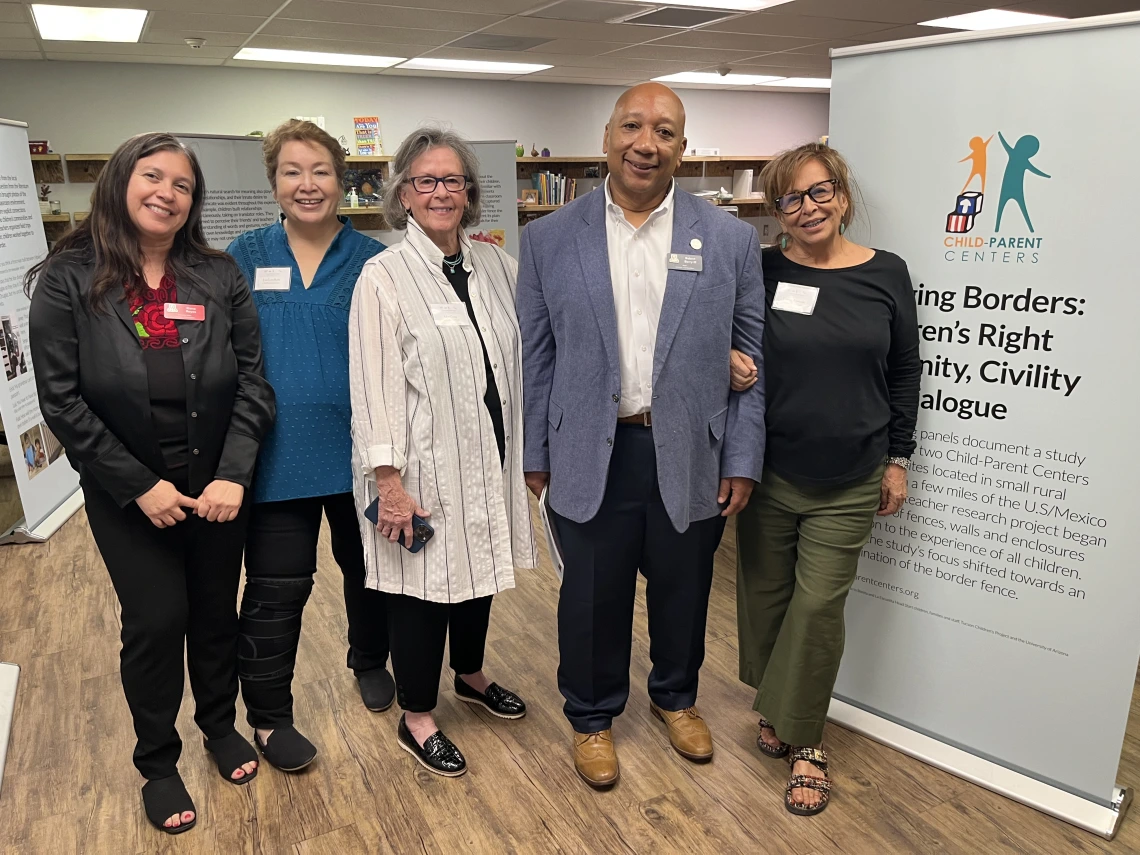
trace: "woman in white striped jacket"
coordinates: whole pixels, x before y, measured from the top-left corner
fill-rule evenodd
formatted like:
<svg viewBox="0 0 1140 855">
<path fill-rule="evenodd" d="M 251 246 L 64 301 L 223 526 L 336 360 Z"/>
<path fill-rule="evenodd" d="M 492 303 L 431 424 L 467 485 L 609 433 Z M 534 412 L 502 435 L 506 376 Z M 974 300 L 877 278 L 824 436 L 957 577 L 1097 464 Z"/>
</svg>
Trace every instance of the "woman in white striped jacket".
<svg viewBox="0 0 1140 855">
<path fill-rule="evenodd" d="M 527 707 L 517 695 L 488 680 L 481 669 L 493 595 L 514 586 L 514 567 L 535 567 L 536 550 L 522 468 L 521 338 L 514 309 L 517 263 L 496 245 L 470 241 L 463 230 L 480 219 L 479 165 L 469 144 L 453 132 L 423 127 L 407 137 L 394 158 L 394 174 L 385 195 L 385 215 L 392 229 L 407 228 L 406 239 L 367 261 L 355 290 L 350 317 L 350 368 L 357 503 L 361 511 L 378 498 L 377 524 L 362 520 L 369 586 L 388 593 L 392 663 L 402 715 L 398 729 L 398 743 L 430 771 L 455 777 L 467 771 L 463 755 L 436 725 L 433 716 L 446 635 L 450 629 L 450 667 L 454 670 L 456 698 L 483 706 L 499 718 L 521 719 Z M 402 546 L 428 530 L 412 517 L 419 517 L 434 533 L 415 553 Z"/>
</svg>

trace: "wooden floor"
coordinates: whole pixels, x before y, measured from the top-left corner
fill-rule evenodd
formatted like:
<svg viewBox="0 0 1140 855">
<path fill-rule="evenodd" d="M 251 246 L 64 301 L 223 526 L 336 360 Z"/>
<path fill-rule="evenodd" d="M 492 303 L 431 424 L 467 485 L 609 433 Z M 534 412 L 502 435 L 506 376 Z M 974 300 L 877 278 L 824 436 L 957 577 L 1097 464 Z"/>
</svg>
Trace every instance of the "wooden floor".
<svg viewBox="0 0 1140 855">
<path fill-rule="evenodd" d="M 294 853 L 298 855 L 373 853 L 774 853 L 786 855 L 841 853 L 1140 853 L 1140 813 L 1131 816 L 1112 844 L 832 726 L 824 739 L 831 752 L 837 791 L 827 812 L 814 820 L 792 817 L 781 806 L 787 766 L 758 756 L 750 690 L 737 682 L 732 536 L 723 544 L 713 589 L 700 706 L 715 735 L 717 755 L 711 765 L 695 766 L 671 752 L 661 725 L 648 714 L 645 602 L 639 597 L 630 705 L 614 729 L 624 776 L 613 792 L 595 794 L 575 777 L 556 679 L 555 609 L 557 584 L 549 567 L 520 573 L 519 588 L 495 599 L 486 671 L 527 699 L 530 712 L 521 722 L 500 721 L 455 701 L 444 675 L 437 719 L 469 759 L 470 774 L 453 781 L 423 771 L 395 744 L 396 709 L 377 715 L 364 710 L 345 660 L 345 622 L 337 569 L 324 542 L 316 588 L 307 609 L 295 686 L 297 723 L 322 751 L 316 764 L 303 774 L 287 776 L 266 767 L 250 786 L 234 787 L 219 778 L 192 724 L 189 694 L 178 722 L 185 744 L 180 770 L 200 810 L 196 829 L 168 838 L 145 823 L 131 757 L 133 734 L 118 676 L 118 611 L 115 598 L 81 511 L 47 545 L 0 547 L 0 658 L 23 667 L 0 810 L 0 853 Z M 1140 785 L 1140 707 L 1134 703 L 1119 781 Z M 1079 751 L 1079 723 L 1074 723 L 1067 740 Z"/>
</svg>

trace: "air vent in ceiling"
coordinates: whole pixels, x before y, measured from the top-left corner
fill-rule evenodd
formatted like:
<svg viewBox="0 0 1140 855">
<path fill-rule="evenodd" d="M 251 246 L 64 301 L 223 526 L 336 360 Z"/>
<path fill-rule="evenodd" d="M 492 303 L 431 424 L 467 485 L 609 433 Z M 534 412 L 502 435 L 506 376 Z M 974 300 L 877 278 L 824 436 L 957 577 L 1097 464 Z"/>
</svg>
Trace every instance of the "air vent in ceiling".
<svg viewBox="0 0 1140 855">
<path fill-rule="evenodd" d="M 568 21 L 595 23 L 604 23 L 641 13 L 655 10 L 657 6 L 653 4 L 631 5 L 626 3 L 604 2 L 604 0 L 562 0 L 562 1 L 533 12 L 528 13 L 523 16 Z"/>
<path fill-rule="evenodd" d="M 449 47 L 455 47 L 503 51 L 524 51 L 546 43 L 552 40 L 546 38 L 485 34 L 476 33 L 464 37 L 449 44 Z"/>
<path fill-rule="evenodd" d="M 660 27 L 677 28 L 691 28 L 737 16 L 738 12 L 722 10 L 669 7 L 661 7 L 646 12 L 623 16 L 614 22 Z"/>
</svg>

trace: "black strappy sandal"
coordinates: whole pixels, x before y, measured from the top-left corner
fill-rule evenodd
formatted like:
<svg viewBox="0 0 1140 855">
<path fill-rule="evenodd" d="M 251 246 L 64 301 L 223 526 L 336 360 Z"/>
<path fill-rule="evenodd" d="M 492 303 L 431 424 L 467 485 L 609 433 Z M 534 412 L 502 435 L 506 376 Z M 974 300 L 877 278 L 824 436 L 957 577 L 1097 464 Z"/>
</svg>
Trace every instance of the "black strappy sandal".
<svg viewBox="0 0 1140 855">
<path fill-rule="evenodd" d="M 243 764 L 258 761 L 258 756 L 253 746 L 235 730 L 223 737 L 203 740 L 204 747 L 213 757 L 222 778 L 235 785 L 244 785 L 257 776 L 257 769 L 236 779 L 232 777 L 233 772 L 242 768 Z"/>
<path fill-rule="evenodd" d="M 768 757 L 775 759 L 781 759 L 787 756 L 791 749 L 790 745 L 781 741 L 779 746 L 772 746 L 764 741 L 762 731 L 766 728 L 771 730 L 774 736 L 776 735 L 774 726 L 766 718 L 761 717 L 759 724 L 761 731 L 757 738 L 757 746 L 761 753 Z"/>
<path fill-rule="evenodd" d="M 197 810 L 178 773 L 172 776 L 160 779 L 149 780 L 141 789 L 145 813 L 149 821 L 159 830 L 171 835 L 183 833 L 194 827 L 197 821 Z M 165 821 L 175 814 L 179 817 L 181 824 L 175 827 L 164 826 Z M 194 812 L 194 819 L 188 822 L 181 822 L 181 816 L 187 812 Z"/>
<path fill-rule="evenodd" d="M 790 766 L 794 769 L 794 764 L 801 761 L 809 762 L 822 772 L 825 777 L 821 778 L 800 774 L 792 774 L 785 792 L 785 806 L 788 811 L 798 816 L 812 816 L 821 813 L 828 805 L 832 782 L 828 776 L 828 763 L 826 753 L 821 749 L 802 746 L 792 748 L 788 757 Z M 814 790 L 820 794 L 820 800 L 818 804 L 810 806 L 794 801 L 792 795 L 793 790 L 798 788 Z"/>
</svg>

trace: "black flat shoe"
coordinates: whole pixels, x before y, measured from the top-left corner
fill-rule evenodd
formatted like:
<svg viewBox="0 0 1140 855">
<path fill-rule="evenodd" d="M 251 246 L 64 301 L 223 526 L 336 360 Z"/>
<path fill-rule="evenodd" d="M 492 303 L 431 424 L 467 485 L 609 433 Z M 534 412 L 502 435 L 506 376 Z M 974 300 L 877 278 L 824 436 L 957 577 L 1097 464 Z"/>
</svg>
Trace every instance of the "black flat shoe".
<svg viewBox="0 0 1140 855">
<path fill-rule="evenodd" d="M 176 774 L 166 778 L 150 780 L 141 788 L 145 814 L 153 826 L 168 834 L 180 834 L 196 826 L 197 814 L 194 804 L 185 787 L 180 775 Z M 171 816 L 178 815 L 180 819 L 185 812 L 194 812 L 194 819 L 174 827 L 168 827 L 163 824 Z"/>
<path fill-rule="evenodd" d="M 384 712 L 394 703 L 396 693 L 394 679 L 386 668 L 377 668 L 357 674 L 357 680 L 362 700 L 366 708 L 373 712 Z"/>
<path fill-rule="evenodd" d="M 457 675 L 454 684 L 457 699 L 472 704 L 481 705 L 492 714 L 503 719 L 513 720 L 523 718 L 526 713 L 526 706 L 522 699 L 512 692 L 500 686 L 496 683 L 490 683 L 485 693 L 481 693 L 470 686 Z"/>
<path fill-rule="evenodd" d="M 269 738 L 263 744 L 255 729 L 254 740 L 257 747 L 268 762 L 283 772 L 297 772 L 311 764 L 318 754 L 316 747 L 291 725 L 283 727 L 274 729 Z"/>
<path fill-rule="evenodd" d="M 236 779 L 232 777 L 233 772 L 239 770 L 245 763 L 257 761 L 258 755 L 252 746 L 236 730 L 223 737 L 203 740 L 204 748 L 212 755 L 221 776 L 230 783 L 236 785 L 244 785 L 257 776 L 257 769 Z"/>
<path fill-rule="evenodd" d="M 459 749 L 439 729 L 426 739 L 423 748 L 419 746 L 407 727 L 405 718 L 402 714 L 398 727 L 398 744 L 421 764 L 431 772 L 448 777 L 458 777 L 466 773 L 467 765 Z"/>
</svg>

